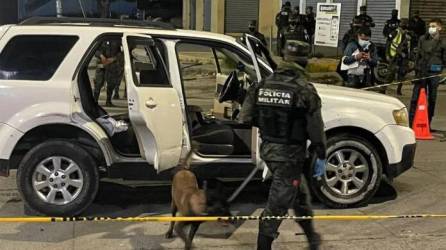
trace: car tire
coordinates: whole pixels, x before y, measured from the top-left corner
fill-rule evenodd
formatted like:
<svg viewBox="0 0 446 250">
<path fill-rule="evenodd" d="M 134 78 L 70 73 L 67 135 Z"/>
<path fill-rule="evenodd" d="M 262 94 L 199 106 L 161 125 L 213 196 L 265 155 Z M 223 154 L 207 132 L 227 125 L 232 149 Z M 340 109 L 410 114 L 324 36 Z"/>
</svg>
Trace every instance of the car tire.
<svg viewBox="0 0 446 250">
<path fill-rule="evenodd" d="M 94 200 L 98 190 L 99 182 L 99 176 L 97 167 L 93 158 L 87 151 L 77 144 L 67 140 L 49 140 L 34 147 L 26 154 L 19 165 L 17 175 L 17 184 L 20 192 L 25 202 L 31 209 L 43 214 L 51 216 L 74 216 L 79 214 L 87 208 Z"/>
<path fill-rule="evenodd" d="M 334 208 L 345 208 L 361 206 L 367 204 L 377 191 L 380 185 L 382 178 L 382 164 L 381 159 L 374 146 L 364 138 L 348 134 L 341 134 L 328 138 L 327 143 L 327 162 L 325 175 L 321 177 L 316 178 L 309 176 L 309 184 L 315 196 L 323 203 L 329 207 Z M 316 157 L 315 155 L 311 162 L 311 169 L 310 173 L 313 173 Z"/>
</svg>

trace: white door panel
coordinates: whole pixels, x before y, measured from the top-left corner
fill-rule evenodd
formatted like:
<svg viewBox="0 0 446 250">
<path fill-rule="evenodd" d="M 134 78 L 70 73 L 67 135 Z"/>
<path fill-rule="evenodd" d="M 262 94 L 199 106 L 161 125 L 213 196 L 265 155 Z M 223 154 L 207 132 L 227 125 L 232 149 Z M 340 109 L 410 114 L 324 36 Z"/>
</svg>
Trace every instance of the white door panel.
<svg viewBox="0 0 446 250">
<path fill-rule="evenodd" d="M 167 74 L 163 63 L 150 36 L 130 34 L 124 34 L 123 39 L 123 43 L 125 58 L 125 76 L 127 87 L 129 110 L 129 116 L 138 141 L 142 156 L 148 163 L 153 165 L 158 172 L 168 169 L 177 165 L 180 158 L 182 147 L 182 115 L 180 101 L 177 91 L 170 84 L 160 84 L 159 79 L 151 84 L 151 80 L 155 78 L 151 74 L 158 74 L 160 69 L 165 75 L 167 81 Z M 143 74 L 148 74 L 149 78 L 143 81 Z"/>
</svg>

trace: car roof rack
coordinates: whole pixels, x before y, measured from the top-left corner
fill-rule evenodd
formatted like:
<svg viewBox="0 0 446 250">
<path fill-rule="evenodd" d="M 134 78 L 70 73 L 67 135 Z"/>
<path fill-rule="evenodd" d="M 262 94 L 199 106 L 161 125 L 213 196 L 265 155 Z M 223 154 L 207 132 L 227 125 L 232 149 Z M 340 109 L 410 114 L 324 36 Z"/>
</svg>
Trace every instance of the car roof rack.
<svg viewBox="0 0 446 250">
<path fill-rule="evenodd" d="M 21 25 L 39 25 L 62 24 L 70 24 L 74 26 L 79 23 L 84 24 L 91 26 L 107 27 L 120 26 L 128 26 L 146 28 L 150 28 L 172 30 L 176 29 L 172 25 L 164 22 L 156 21 L 145 21 L 129 19 L 119 19 L 97 18 L 91 18 L 69 17 L 43 17 L 37 16 L 26 19 L 18 24 Z"/>
</svg>

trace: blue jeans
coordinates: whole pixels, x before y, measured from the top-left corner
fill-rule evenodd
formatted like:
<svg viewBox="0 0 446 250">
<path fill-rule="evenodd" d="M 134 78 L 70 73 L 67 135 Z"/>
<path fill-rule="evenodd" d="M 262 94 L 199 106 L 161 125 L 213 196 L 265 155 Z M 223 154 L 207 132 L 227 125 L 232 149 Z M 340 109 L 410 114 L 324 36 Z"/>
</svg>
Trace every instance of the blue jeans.
<svg viewBox="0 0 446 250">
<path fill-rule="evenodd" d="M 434 116 L 436 103 L 437 94 L 437 90 L 439 85 L 440 77 L 431 78 L 415 82 L 414 84 L 412 96 L 410 104 L 409 117 L 409 123 L 412 127 L 413 120 L 415 115 L 419 94 L 421 88 L 425 88 L 427 96 L 428 106 L 428 110 L 429 124 L 431 124 L 432 118 Z"/>
</svg>

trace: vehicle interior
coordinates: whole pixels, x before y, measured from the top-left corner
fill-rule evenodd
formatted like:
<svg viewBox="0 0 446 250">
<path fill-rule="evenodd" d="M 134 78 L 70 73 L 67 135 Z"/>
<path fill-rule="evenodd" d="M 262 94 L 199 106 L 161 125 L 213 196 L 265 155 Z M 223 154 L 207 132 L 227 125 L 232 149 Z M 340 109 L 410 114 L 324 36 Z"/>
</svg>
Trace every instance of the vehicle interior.
<svg viewBox="0 0 446 250">
<path fill-rule="evenodd" d="M 251 127 L 239 122 L 239 113 L 247 87 L 251 84 L 256 75 L 252 60 L 246 55 L 241 55 L 232 48 L 221 47 L 211 43 L 201 43 L 182 41 L 177 44 L 177 50 L 183 84 L 183 89 L 186 100 L 189 131 L 194 145 L 198 145 L 197 150 L 202 157 L 218 157 L 240 158 L 251 157 L 252 132 Z M 112 106 L 106 105 L 107 85 L 106 80 L 101 89 L 97 87 L 100 77 L 97 72 L 101 70 L 101 59 L 98 55 L 106 43 L 117 43 L 121 46 L 121 35 L 101 37 L 90 52 L 79 72 L 78 84 L 84 110 L 95 122 L 100 117 L 109 116 L 117 120 L 124 120 L 128 125 L 128 130 L 108 136 L 116 151 L 122 155 L 130 157 L 140 157 L 140 152 L 137 140 L 129 119 L 128 104 L 126 98 L 125 80 L 122 76 L 120 87 L 113 89 Z M 151 62 L 138 62 L 138 50 L 133 49 L 131 54 L 135 69 L 138 65 L 145 65 L 143 70 L 134 73 L 139 82 L 155 81 L 157 69 L 155 63 L 150 67 L 146 66 Z M 166 55 L 161 41 L 155 41 L 162 55 Z M 105 130 L 104 124 L 97 123 L 101 125 Z M 118 98 L 114 98 L 117 93 Z"/>
<path fill-rule="evenodd" d="M 255 76 L 255 71 L 250 59 L 236 53 L 229 48 L 210 43 L 191 41 L 182 41 L 177 44 L 177 49 L 189 119 L 189 129 L 192 140 L 197 146 L 198 151 L 202 156 L 223 157 L 250 157 L 251 153 L 252 135 L 251 127 L 240 123 L 239 118 L 240 110 L 247 87 L 251 84 Z"/>
<path fill-rule="evenodd" d="M 128 129 L 119 133 L 116 133 L 109 137 L 116 151 L 122 155 L 132 157 L 136 157 L 140 156 L 139 146 L 134 132 L 129 119 L 128 108 L 128 104 L 126 98 L 125 80 L 122 76 L 119 87 L 113 89 L 113 95 L 112 100 L 113 106 L 106 106 L 107 83 L 103 74 L 101 65 L 100 53 L 103 52 L 103 47 L 112 42 L 117 44 L 121 47 L 122 40 L 121 36 L 116 35 L 103 37 L 95 43 L 94 47 L 90 52 L 79 71 L 78 85 L 84 111 L 88 114 L 91 119 L 95 121 L 100 117 L 109 116 L 118 121 L 125 121 L 128 125 Z M 104 82 L 101 88 L 97 87 L 102 76 Z M 95 90 L 99 91 L 98 95 L 95 96 Z M 98 122 L 99 125 L 105 129 L 104 125 Z"/>
</svg>

